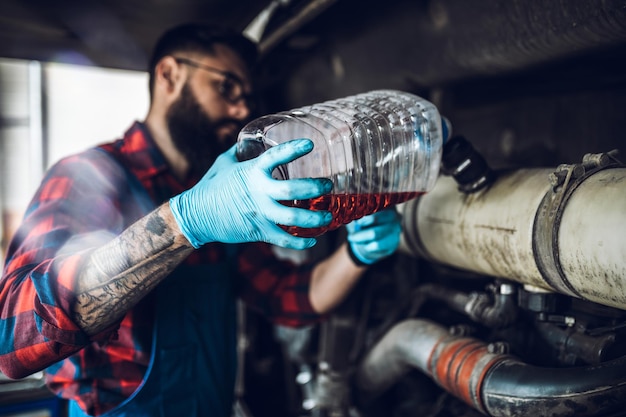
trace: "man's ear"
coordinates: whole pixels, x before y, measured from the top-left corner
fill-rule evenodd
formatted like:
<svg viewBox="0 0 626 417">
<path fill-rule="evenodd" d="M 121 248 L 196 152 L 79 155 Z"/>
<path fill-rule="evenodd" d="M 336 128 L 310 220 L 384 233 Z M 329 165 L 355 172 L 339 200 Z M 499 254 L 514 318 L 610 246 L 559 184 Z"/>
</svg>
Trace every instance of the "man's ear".
<svg viewBox="0 0 626 417">
<path fill-rule="evenodd" d="M 183 83 L 182 84 L 184 70 L 182 66 L 178 64 L 174 58 L 170 56 L 166 56 L 157 63 L 155 69 L 155 78 L 157 87 L 169 93 L 177 93 Z"/>
</svg>

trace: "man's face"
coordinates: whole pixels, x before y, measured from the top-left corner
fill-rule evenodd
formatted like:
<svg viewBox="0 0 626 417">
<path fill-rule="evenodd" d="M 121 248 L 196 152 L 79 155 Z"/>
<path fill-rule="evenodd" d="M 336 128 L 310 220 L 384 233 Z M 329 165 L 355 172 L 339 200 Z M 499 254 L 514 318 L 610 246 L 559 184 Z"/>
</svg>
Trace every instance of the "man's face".
<svg viewBox="0 0 626 417">
<path fill-rule="evenodd" d="M 167 123 L 174 145 L 185 157 L 189 163 L 192 174 L 200 175 L 204 174 L 219 155 L 229 149 L 235 142 L 239 131 L 243 125 L 242 121 L 225 117 L 215 120 L 202 108 L 194 96 L 188 82 L 182 89 L 179 99 L 169 108 L 167 115 Z"/>
<path fill-rule="evenodd" d="M 244 66 L 237 54 L 225 47 L 218 47 L 214 56 L 179 57 L 179 64 L 187 66 L 189 75 L 177 99 L 168 110 L 166 120 L 173 143 L 188 161 L 192 173 L 198 175 L 204 174 L 220 154 L 227 150 L 235 143 L 238 133 L 250 116 L 249 103 L 235 95 L 235 101 L 228 92 L 244 93 L 250 90 Z M 232 80 L 228 74 L 243 82 L 236 84 L 237 90 L 233 90 Z"/>
</svg>

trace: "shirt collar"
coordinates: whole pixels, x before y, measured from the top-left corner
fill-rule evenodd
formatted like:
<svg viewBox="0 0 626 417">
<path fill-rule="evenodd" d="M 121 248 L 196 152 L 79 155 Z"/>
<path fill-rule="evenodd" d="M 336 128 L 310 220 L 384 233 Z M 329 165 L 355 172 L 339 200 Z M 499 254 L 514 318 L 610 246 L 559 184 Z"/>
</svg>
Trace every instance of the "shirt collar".
<svg viewBox="0 0 626 417">
<path fill-rule="evenodd" d="M 144 123 L 137 121 L 125 132 L 122 145 L 119 150 L 122 154 L 137 177 L 141 180 L 147 179 L 152 176 L 164 173 L 171 175 L 170 169 L 163 155 L 157 146 Z"/>
</svg>

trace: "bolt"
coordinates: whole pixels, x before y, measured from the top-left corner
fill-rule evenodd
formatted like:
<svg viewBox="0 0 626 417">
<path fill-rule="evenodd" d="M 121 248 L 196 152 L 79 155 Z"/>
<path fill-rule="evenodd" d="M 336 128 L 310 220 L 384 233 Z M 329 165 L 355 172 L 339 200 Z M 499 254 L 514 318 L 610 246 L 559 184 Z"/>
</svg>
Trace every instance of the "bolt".
<svg viewBox="0 0 626 417">
<path fill-rule="evenodd" d="M 494 342 L 487 345 L 487 349 L 489 353 L 496 354 L 508 354 L 510 349 L 508 343 L 504 342 Z"/>
</svg>

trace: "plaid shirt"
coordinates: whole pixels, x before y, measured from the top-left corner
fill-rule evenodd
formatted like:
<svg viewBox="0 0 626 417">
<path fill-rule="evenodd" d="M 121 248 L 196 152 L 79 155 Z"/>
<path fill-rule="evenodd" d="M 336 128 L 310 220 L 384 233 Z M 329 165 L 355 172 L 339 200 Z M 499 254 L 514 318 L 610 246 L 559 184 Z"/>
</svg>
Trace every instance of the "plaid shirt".
<svg viewBox="0 0 626 417">
<path fill-rule="evenodd" d="M 140 384 L 149 362 L 152 326 L 152 308 L 145 308 L 152 301 L 149 294 L 117 324 L 95 336 L 89 337 L 72 320 L 73 289 L 77 273 L 90 251 L 121 232 L 142 215 L 133 199 L 122 198 L 124 190 L 128 191 L 128 182 L 117 164 L 92 152 L 66 157 L 49 170 L 28 208 L 23 222 L 9 246 L 0 287 L 0 369 L 9 377 L 20 378 L 49 366 L 47 374 L 49 387 L 63 397 L 77 399 L 89 412 L 102 413 L 134 392 Z M 272 318 L 277 323 L 293 326 L 310 323 L 318 319 L 310 304 L 308 296 L 310 267 L 296 267 L 290 263 L 277 261 L 268 245 L 257 243 L 244 245 L 238 256 L 239 275 L 237 285 L 240 296 L 253 308 Z M 104 146 L 114 153 L 140 181 L 158 206 L 194 184 L 180 184 L 172 174 L 143 124 L 136 122 L 125 134 L 124 138 Z M 193 252 L 185 262 L 191 264 L 212 263 L 224 258 L 226 244 L 211 243 Z"/>
</svg>

